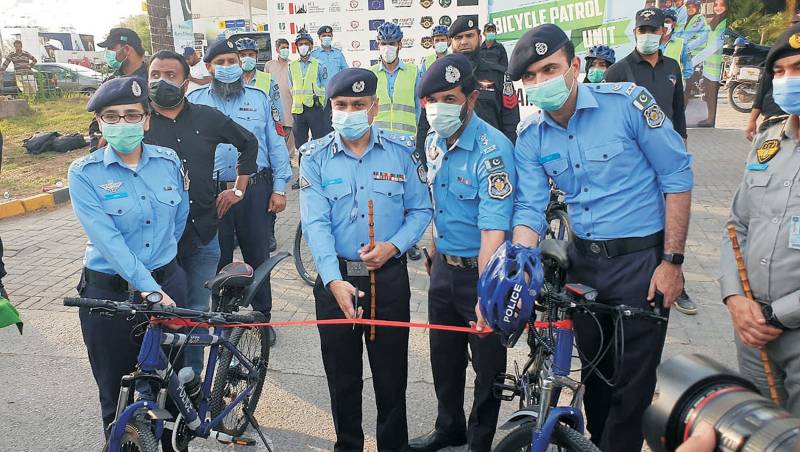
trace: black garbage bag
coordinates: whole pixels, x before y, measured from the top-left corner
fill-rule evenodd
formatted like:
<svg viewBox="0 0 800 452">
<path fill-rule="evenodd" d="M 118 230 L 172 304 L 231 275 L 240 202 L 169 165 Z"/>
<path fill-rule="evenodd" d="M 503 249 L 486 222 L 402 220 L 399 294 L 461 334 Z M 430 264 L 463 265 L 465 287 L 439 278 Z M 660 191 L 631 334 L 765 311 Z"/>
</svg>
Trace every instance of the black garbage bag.
<svg viewBox="0 0 800 452">
<path fill-rule="evenodd" d="M 50 150 L 61 153 L 64 153 L 71 150 L 84 147 L 88 145 L 82 134 L 76 133 L 57 137 L 51 143 Z"/>
<path fill-rule="evenodd" d="M 23 140 L 23 144 L 28 154 L 37 155 L 50 150 L 53 140 L 61 135 L 57 132 L 36 132 L 34 135 L 27 139 Z"/>
</svg>

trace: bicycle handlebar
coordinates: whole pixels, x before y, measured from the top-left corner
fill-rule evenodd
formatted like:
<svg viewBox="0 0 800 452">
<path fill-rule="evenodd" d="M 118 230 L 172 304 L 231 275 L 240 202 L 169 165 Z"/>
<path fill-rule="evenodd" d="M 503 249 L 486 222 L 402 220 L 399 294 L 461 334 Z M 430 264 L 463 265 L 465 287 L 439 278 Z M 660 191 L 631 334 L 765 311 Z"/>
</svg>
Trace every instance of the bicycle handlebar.
<svg viewBox="0 0 800 452">
<path fill-rule="evenodd" d="M 165 318 L 183 318 L 204 320 L 209 323 L 223 324 L 230 323 L 256 323 L 257 319 L 251 314 L 212 312 L 207 312 L 178 307 L 155 304 L 150 305 L 146 303 L 137 304 L 126 301 L 117 301 L 76 297 L 66 297 L 63 302 L 65 306 L 82 307 L 107 310 L 114 314 L 143 313 Z"/>
<path fill-rule="evenodd" d="M 660 315 L 653 311 L 647 309 L 637 308 L 625 305 L 609 305 L 593 301 L 572 297 L 565 292 L 555 294 L 551 293 L 543 293 L 544 301 L 551 303 L 559 307 L 573 310 L 598 311 L 609 313 L 617 313 L 626 318 L 644 318 L 659 321 L 666 321 L 667 317 Z"/>
</svg>

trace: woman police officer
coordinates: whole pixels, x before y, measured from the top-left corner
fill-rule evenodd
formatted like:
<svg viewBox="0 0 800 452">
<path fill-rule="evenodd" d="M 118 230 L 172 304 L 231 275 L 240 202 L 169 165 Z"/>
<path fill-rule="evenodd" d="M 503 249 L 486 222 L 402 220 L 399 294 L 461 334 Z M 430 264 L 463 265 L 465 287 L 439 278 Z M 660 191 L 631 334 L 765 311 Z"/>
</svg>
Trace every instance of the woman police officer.
<svg viewBox="0 0 800 452">
<path fill-rule="evenodd" d="M 163 305 L 183 304 L 186 296 L 186 277 L 176 262 L 177 244 L 185 225 L 189 208 L 184 176 L 177 155 L 170 149 L 142 143 L 143 134 L 149 123 L 149 106 L 147 102 L 147 82 L 135 77 L 125 77 L 110 80 L 101 85 L 88 102 L 86 110 L 93 112 L 108 145 L 72 163 L 68 171 L 69 189 L 74 212 L 89 238 L 84 256 L 84 267 L 78 290 L 81 297 L 115 300 L 126 300 L 131 290 L 147 294 L 158 291 Z M 109 425 L 114 419 L 121 377 L 135 369 L 139 346 L 132 341 L 131 334 L 135 321 L 122 317 L 104 317 L 90 314 L 88 308 L 81 308 L 79 314 L 82 332 L 93 374 L 98 386 L 104 427 L 107 435 Z"/>
<path fill-rule="evenodd" d="M 590 48 L 585 58 L 586 68 L 585 66 L 586 76 L 583 83 L 598 83 L 603 81 L 605 72 L 616 60 L 615 55 L 615 51 L 611 48 L 604 45 L 596 45 Z"/>
</svg>

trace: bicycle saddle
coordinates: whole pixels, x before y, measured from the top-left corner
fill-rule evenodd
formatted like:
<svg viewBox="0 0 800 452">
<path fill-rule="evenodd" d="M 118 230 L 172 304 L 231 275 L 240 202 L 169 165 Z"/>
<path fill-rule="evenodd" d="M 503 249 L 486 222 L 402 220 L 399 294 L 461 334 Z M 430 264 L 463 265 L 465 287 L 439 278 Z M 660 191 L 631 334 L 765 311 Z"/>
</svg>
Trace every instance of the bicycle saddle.
<svg viewBox="0 0 800 452">
<path fill-rule="evenodd" d="M 213 294 L 218 294 L 223 288 L 232 287 L 241 288 L 246 287 L 252 283 L 254 271 L 251 266 L 242 262 L 232 262 L 221 269 L 219 273 L 205 283 L 205 287 L 211 290 Z"/>
<path fill-rule="evenodd" d="M 563 270 L 567 270 L 569 267 L 568 248 L 569 244 L 567 241 L 551 239 L 546 239 L 541 242 L 539 246 L 543 260 L 550 259 L 554 260 L 559 267 Z"/>
</svg>

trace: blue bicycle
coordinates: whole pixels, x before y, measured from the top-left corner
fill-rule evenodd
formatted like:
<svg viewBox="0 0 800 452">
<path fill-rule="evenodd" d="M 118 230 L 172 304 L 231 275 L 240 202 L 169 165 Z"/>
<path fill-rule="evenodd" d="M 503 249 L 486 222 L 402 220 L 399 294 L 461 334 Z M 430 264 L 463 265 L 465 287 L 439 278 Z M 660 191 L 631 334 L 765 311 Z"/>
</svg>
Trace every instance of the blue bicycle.
<svg viewBox="0 0 800 452">
<path fill-rule="evenodd" d="M 108 451 L 129 451 L 156 452 L 165 430 L 171 431 L 172 449 L 180 451 L 187 450 L 189 442 L 196 437 L 215 439 L 223 443 L 241 445 L 256 445 L 254 440 L 229 434 L 216 429 L 236 407 L 244 406 L 243 413 L 260 437 L 267 449 L 271 450 L 252 413 L 248 401 L 254 390 L 262 385 L 267 363 L 263 361 L 255 363 L 241 352 L 228 338 L 229 334 L 214 332 L 207 334 L 186 333 L 165 329 L 161 323 L 164 319 L 181 318 L 217 326 L 256 323 L 261 318 L 250 314 L 199 311 L 160 305 L 161 293 L 153 292 L 142 303 L 122 302 L 84 298 L 64 298 L 64 306 L 89 307 L 92 313 L 102 315 L 149 316 L 148 325 L 142 341 L 136 371 L 122 378 L 116 418 L 112 426 L 107 446 Z M 235 358 L 240 378 L 245 378 L 246 384 L 220 412 L 209 417 L 209 404 L 214 372 L 221 349 Z M 178 352 L 186 346 L 211 348 L 204 380 L 197 379 L 190 367 L 174 369 L 164 349 Z M 249 278 L 244 275 L 227 274 L 227 285 L 244 286 L 247 280 L 252 281 L 252 272 Z M 179 410 L 176 417 L 165 408 L 168 397 Z M 139 391 L 140 399 L 134 402 L 134 390 Z M 148 392 L 154 394 L 153 398 L 144 397 Z"/>
<path fill-rule="evenodd" d="M 527 341 L 530 348 L 529 358 L 520 372 L 515 362 L 515 374 L 502 375 L 495 386 L 496 395 L 503 400 L 512 401 L 515 397 L 520 396 L 520 407 L 500 429 L 511 430 L 494 450 L 498 452 L 527 451 L 537 452 L 552 451 L 576 451 L 599 452 L 598 448 L 584 435 L 584 420 L 581 409 L 585 387 L 570 377 L 574 336 L 572 313 L 579 311 L 588 313 L 605 312 L 616 315 L 619 320 L 627 318 L 645 318 L 657 321 L 667 321 L 658 312 L 624 306 L 612 306 L 596 302 L 597 290 L 582 284 L 565 284 L 565 277 L 569 264 L 567 253 L 568 242 L 546 239 L 540 245 L 545 278 L 541 292 L 536 302 L 536 310 L 542 312 L 542 318 L 547 327 L 535 329 L 532 318 L 529 324 Z M 573 394 L 568 405 L 559 404 L 562 388 L 568 388 Z"/>
</svg>

